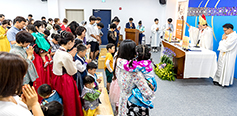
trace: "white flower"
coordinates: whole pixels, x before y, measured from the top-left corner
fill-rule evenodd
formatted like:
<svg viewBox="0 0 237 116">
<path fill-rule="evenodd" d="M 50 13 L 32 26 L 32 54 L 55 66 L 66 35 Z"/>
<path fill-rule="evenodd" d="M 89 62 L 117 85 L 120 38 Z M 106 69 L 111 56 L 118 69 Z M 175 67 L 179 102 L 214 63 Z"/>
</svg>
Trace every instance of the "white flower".
<svg viewBox="0 0 237 116">
<path fill-rule="evenodd" d="M 135 107 L 134 110 L 135 112 L 139 112 L 139 108 Z"/>
<path fill-rule="evenodd" d="M 144 61 L 144 65 L 148 65 L 148 62 L 146 61 Z"/>
</svg>

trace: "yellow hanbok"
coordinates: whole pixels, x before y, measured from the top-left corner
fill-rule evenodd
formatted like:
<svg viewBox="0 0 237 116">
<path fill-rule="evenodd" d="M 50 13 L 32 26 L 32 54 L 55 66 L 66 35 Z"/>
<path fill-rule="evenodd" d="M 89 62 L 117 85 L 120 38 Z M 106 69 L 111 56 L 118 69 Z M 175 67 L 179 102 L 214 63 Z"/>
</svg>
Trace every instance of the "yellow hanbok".
<svg viewBox="0 0 237 116">
<path fill-rule="evenodd" d="M 0 51 L 9 52 L 11 48 L 10 45 L 9 40 L 8 42 L 7 35 L 6 34 L 8 29 L 6 28 L 5 30 L 1 25 L 0 28 Z"/>
</svg>

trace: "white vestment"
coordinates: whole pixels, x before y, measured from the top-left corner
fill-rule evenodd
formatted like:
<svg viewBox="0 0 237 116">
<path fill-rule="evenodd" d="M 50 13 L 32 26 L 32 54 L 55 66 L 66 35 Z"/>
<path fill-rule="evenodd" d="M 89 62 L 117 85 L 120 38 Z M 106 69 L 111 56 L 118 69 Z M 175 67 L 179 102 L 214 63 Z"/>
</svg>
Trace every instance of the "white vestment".
<svg viewBox="0 0 237 116">
<path fill-rule="evenodd" d="M 200 43 L 199 42 L 200 46 L 201 47 L 205 49 L 213 50 L 213 32 L 212 28 L 208 27 L 206 28 L 200 33 L 198 39 L 199 37 Z"/>
<path fill-rule="evenodd" d="M 159 47 L 160 43 L 160 40 L 162 39 L 160 39 L 162 35 L 161 34 L 162 32 L 159 24 L 153 24 L 151 28 L 151 37 L 152 35 L 151 43 L 151 47 Z M 157 32 L 156 29 L 159 28 L 159 29 Z"/>
<path fill-rule="evenodd" d="M 190 26 L 189 32 L 190 36 L 191 43 L 195 45 L 199 42 L 200 47 L 206 49 L 213 50 L 213 32 L 212 28 L 208 27 L 202 30 L 198 31 L 198 28 L 197 28 Z"/>
<path fill-rule="evenodd" d="M 225 40 L 221 40 L 219 43 L 219 45 L 218 50 L 220 51 L 219 56 L 218 63 L 218 67 L 217 71 L 213 80 L 214 81 L 218 82 L 220 85 L 224 86 L 228 86 L 233 84 L 234 77 L 235 63 L 237 52 L 237 36 L 236 32 L 232 32 L 231 34 L 227 35 L 227 39 Z"/>
<path fill-rule="evenodd" d="M 202 33 L 199 31 L 202 31 L 198 29 L 198 28 L 190 26 L 188 32 L 189 30 L 189 37 L 191 41 L 191 44 L 196 45 L 198 41 L 199 33 Z"/>
</svg>

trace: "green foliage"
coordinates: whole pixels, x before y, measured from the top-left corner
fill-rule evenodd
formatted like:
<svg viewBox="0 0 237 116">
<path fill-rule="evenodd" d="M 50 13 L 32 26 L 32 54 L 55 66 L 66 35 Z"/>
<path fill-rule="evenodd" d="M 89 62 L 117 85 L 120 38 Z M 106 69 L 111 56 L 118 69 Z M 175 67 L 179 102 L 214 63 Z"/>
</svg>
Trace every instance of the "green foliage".
<svg viewBox="0 0 237 116">
<path fill-rule="evenodd" d="M 165 55 L 163 55 L 161 59 L 161 63 L 172 64 L 173 64 L 173 62 L 170 57 L 169 57 Z"/>
<path fill-rule="evenodd" d="M 154 70 L 156 75 L 163 80 L 175 81 L 173 80 L 175 80 L 175 76 L 176 74 L 174 72 L 174 64 L 172 60 L 174 55 L 172 55 L 172 57 L 167 56 L 169 55 L 164 54 L 161 59 L 161 62 L 158 64 L 155 65 L 157 66 Z M 167 50 L 169 49 L 167 48 L 166 48 Z"/>
<path fill-rule="evenodd" d="M 157 65 L 157 68 L 153 69 L 155 70 L 155 74 L 160 78 L 163 80 L 175 81 L 173 80 L 175 80 L 175 76 L 176 74 L 174 72 L 174 68 L 173 64 L 168 64 L 163 68 L 162 69 L 160 65 Z"/>
</svg>

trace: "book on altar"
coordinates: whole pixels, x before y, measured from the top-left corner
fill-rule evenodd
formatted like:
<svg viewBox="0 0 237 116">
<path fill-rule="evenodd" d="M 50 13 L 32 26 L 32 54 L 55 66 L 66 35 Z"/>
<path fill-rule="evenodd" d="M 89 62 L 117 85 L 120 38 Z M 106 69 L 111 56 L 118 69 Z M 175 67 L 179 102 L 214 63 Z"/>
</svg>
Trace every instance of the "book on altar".
<svg viewBox="0 0 237 116">
<path fill-rule="evenodd" d="M 169 40 L 169 31 L 165 31 L 164 39 L 167 41 Z"/>
<path fill-rule="evenodd" d="M 168 32 L 170 31 L 165 31 L 164 39 L 167 41 L 171 41 L 172 37 L 172 33 Z"/>
<path fill-rule="evenodd" d="M 189 39 L 186 35 L 183 39 L 182 48 L 188 49 L 189 43 Z"/>
<path fill-rule="evenodd" d="M 172 38 L 172 33 L 170 33 L 169 36 L 169 42 L 171 42 Z"/>
</svg>

